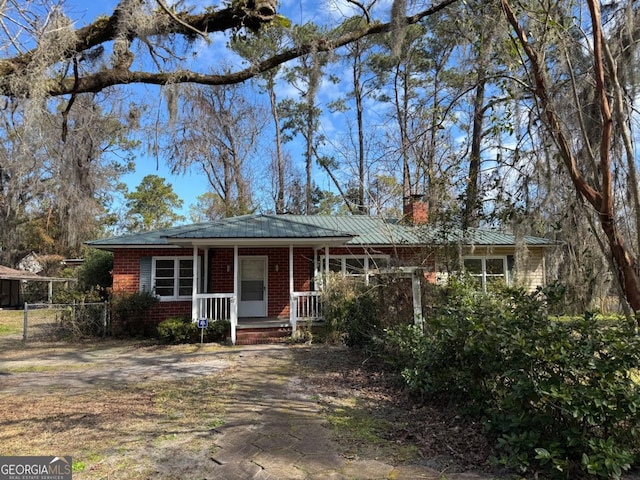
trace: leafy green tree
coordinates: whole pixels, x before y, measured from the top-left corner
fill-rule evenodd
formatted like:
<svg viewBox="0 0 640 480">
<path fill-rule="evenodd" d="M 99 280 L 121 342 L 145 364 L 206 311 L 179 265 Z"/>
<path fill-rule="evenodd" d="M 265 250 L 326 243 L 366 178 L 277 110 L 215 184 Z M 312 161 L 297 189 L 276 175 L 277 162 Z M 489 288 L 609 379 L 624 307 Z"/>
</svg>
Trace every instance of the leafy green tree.
<svg viewBox="0 0 640 480">
<path fill-rule="evenodd" d="M 125 224 L 128 231 L 133 232 L 140 232 L 169 227 L 185 220 L 184 216 L 177 214 L 174 210 L 182 208 L 183 202 L 174 191 L 170 183 L 166 183 L 165 179 L 156 175 L 146 175 L 136 189 L 136 190 L 125 195 L 127 211 L 125 215 Z"/>
<path fill-rule="evenodd" d="M 111 252 L 95 249 L 89 249 L 85 257 L 82 265 L 78 271 L 78 289 L 85 291 L 96 288 L 105 299 L 107 296 L 107 291 L 112 285 L 113 255 Z"/>
<path fill-rule="evenodd" d="M 206 192 L 196 197 L 196 204 L 190 206 L 189 211 L 190 220 L 195 223 L 204 222 L 225 218 L 225 207 L 224 202 L 218 194 L 211 192 Z"/>
</svg>

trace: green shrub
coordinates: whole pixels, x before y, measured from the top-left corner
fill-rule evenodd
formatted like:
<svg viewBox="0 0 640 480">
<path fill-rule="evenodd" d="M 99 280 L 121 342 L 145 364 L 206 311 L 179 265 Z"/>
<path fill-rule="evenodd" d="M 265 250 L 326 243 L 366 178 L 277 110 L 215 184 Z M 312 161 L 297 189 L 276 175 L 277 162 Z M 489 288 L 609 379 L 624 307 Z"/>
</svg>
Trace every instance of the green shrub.
<svg viewBox="0 0 640 480">
<path fill-rule="evenodd" d="M 108 296 L 107 292 L 112 287 L 113 253 L 107 251 L 95 249 L 89 249 L 83 263 L 79 268 L 77 272 L 78 282 L 77 288 L 82 291 L 95 290 L 101 295 L 102 300 L 106 300 Z"/>
<path fill-rule="evenodd" d="M 230 338 L 231 334 L 231 326 L 230 321 L 226 320 L 216 320 L 208 323 L 208 327 L 204 333 L 204 342 L 223 342 Z M 200 338 L 198 333 L 198 339 Z"/>
<path fill-rule="evenodd" d="M 157 335 L 159 339 L 165 343 L 172 344 L 193 343 L 200 342 L 201 338 L 201 330 L 197 326 L 190 318 L 181 316 L 182 317 L 174 317 L 163 320 L 157 327 Z M 203 341 L 208 343 L 225 341 L 230 335 L 230 322 L 225 320 L 218 320 L 220 321 L 209 322 L 208 327 L 204 330 Z"/>
<path fill-rule="evenodd" d="M 154 335 L 156 330 L 155 326 L 145 319 L 145 315 L 149 309 L 156 305 L 159 299 L 149 292 L 139 292 L 133 293 L 119 292 L 112 295 L 111 302 L 112 322 L 114 333 L 120 335 L 138 337 L 150 337 Z"/>
<path fill-rule="evenodd" d="M 457 402 L 469 414 L 484 420 L 497 445 L 499 463 L 526 473 L 541 472 L 550 478 L 569 478 L 579 470 L 604 478 L 617 478 L 637 459 L 640 437 L 640 422 L 637 412 L 640 407 L 640 391 L 632 375 L 640 363 L 640 341 L 633 326 L 626 322 L 600 322 L 590 314 L 575 322 L 549 320 L 544 291 L 530 294 L 518 289 L 504 289 L 494 295 L 483 295 L 469 289 L 464 283 L 454 280 L 438 294 L 439 303 L 431 308 L 426 320 L 425 335 L 413 326 L 390 330 L 384 342 L 385 354 L 401 372 L 411 390 L 423 396 Z"/>
<path fill-rule="evenodd" d="M 196 324 L 189 317 L 173 317 L 164 320 L 157 325 L 157 334 L 161 341 L 170 344 L 193 343 L 199 336 L 199 330 Z"/>
</svg>

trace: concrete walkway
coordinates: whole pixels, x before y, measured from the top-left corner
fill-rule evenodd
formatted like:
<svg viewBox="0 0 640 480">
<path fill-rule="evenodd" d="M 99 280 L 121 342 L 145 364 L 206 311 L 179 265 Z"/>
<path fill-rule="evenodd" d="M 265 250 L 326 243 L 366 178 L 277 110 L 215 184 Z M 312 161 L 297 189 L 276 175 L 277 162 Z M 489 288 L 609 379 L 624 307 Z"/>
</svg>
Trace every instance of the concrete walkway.
<svg viewBox="0 0 640 480">
<path fill-rule="evenodd" d="M 332 432 L 325 424 L 318 405 L 298 378 L 290 375 L 294 368 L 291 350 L 285 346 L 269 345 L 244 347 L 238 355 L 238 363 L 225 374 L 227 382 L 236 389 L 234 394 L 229 396 L 224 425 L 216 430 L 213 440 L 215 447 L 212 459 L 216 465 L 211 478 L 232 480 L 313 479 L 380 479 L 413 480 L 422 479 L 477 480 L 490 478 L 467 473 L 457 474 L 445 474 L 426 467 L 418 466 L 391 465 L 377 460 L 348 460 L 341 455 L 341 448 L 332 439 Z"/>
</svg>

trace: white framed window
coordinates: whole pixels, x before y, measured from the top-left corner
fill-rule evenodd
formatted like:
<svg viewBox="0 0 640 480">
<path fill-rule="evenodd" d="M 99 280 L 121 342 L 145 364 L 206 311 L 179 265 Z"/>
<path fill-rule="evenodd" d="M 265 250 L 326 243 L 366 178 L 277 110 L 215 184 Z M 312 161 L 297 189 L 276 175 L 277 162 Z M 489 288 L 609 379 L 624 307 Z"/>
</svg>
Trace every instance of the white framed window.
<svg viewBox="0 0 640 480">
<path fill-rule="evenodd" d="M 335 256 L 329 255 L 329 269 L 331 272 L 340 273 L 346 276 L 363 276 L 372 271 L 387 267 L 389 264 L 389 255 L 383 255 L 358 256 L 352 255 L 337 255 Z M 319 270 L 324 272 L 325 266 L 325 256 L 321 254 L 320 259 Z"/>
<path fill-rule="evenodd" d="M 501 282 L 507 285 L 510 285 L 510 271 L 512 268 L 512 262 L 509 256 L 489 256 L 485 257 L 466 257 L 463 259 L 465 272 L 477 279 L 482 288 L 486 293 L 487 286 L 493 283 Z"/>
<path fill-rule="evenodd" d="M 194 276 L 193 261 L 193 257 L 153 257 L 151 273 L 153 288 L 154 293 L 162 300 L 175 300 L 190 299 L 192 295 L 193 282 Z"/>
</svg>

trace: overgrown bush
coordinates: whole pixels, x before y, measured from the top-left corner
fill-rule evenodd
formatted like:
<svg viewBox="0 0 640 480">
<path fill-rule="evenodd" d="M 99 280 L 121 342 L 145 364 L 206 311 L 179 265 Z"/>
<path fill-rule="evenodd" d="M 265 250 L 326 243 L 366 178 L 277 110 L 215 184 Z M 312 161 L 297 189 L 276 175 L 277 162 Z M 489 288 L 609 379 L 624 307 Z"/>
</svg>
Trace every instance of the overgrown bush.
<svg viewBox="0 0 640 480">
<path fill-rule="evenodd" d="M 77 272 L 78 282 L 77 288 L 82 291 L 87 291 L 91 290 L 96 291 L 100 294 L 103 300 L 108 299 L 108 292 L 112 284 L 113 256 L 112 252 L 95 249 L 89 249 L 83 263 L 79 268 Z"/>
<path fill-rule="evenodd" d="M 101 293 L 94 289 L 89 289 L 85 291 L 73 288 L 75 289 L 65 289 L 57 291 L 52 298 L 52 302 L 58 304 L 88 303 L 95 303 L 104 301 Z"/>
<path fill-rule="evenodd" d="M 328 329 L 334 333 L 334 338 L 342 340 L 347 346 L 359 348 L 366 348 L 372 345 L 372 339 L 382 332 L 380 328 L 379 317 L 376 307 L 374 288 L 365 285 L 352 279 L 331 276 L 324 294 L 325 315 Z"/>
<path fill-rule="evenodd" d="M 429 310 L 424 337 L 416 327 L 393 328 L 384 340 L 385 354 L 402 373 L 410 389 L 423 396 L 457 402 L 465 412 L 484 420 L 497 445 L 499 463 L 526 473 L 537 473 L 554 478 L 571 478 L 578 470 L 603 478 L 620 478 L 621 473 L 638 459 L 640 435 L 640 391 L 633 377 L 640 362 L 640 341 L 633 326 L 624 321 L 601 323 L 589 313 L 577 322 L 550 321 L 543 291 L 530 294 L 518 289 L 505 289 L 493 295 L 478 294 L 463 282 L 453 281 L 438 294 L 439 302 Z"/>
<path fill-rule="evenodd" d="M 165 343 L 173 344 L 194 343 L 199 342 L 201 338 L 201 332 L 195 323 L 189 317 L 174 317 L 163 320 L 157 327 L 157 335 L 159 339 Z M 208 343 L 224 341 L 230 334 L 230 321 L 223 320 L 213 322 L 209 322 L 208 326 L 204 331 L 203 340 Z"/>
<path fill-rule="evenodd" d="M 112 321 L 114 334 L 127 336 L 140 337 L 152 337 L 155 333 L 155 326 L 145 320 L 145 313 L 152 307 L 158 303 L 158 298 L 149 292 L 137 292 L 133 293 L 119 292 L 111 296 L 111 301 Z"/>
<path fill-rule="evenodd" d="M 368 350 L 376 348 L 380 345 L 379 337 L 384 335 L 386 329 L 411 321 L 410 316 L 412 312 L 410 301 L 407 308 L 406 291 L 411 292 L 411 284 L 405 285 L 405 279 L 390 276 L 372 278 L 370 285 L 366 285 L 361 278 L 347 278 L 340 276 L 330 276 L 327 288 L 323 292 L 323 298 L 325 317 L 327 321 L 327 329 L 323 336 L 329 341 L 340 341 L 351 347 Z"/>
<path fill-rule="evenodd" d="M 78 302 L 71 303 L 56 313 L 57 320 L 52 333 L 56 338 L 71 341 L 76 341 L 88 338 L 102 337 L 106 334 L 105 321 L 105 313 L 106 304 L 102 302 L 96 303 L 91 303 Z"/>
</svg>

